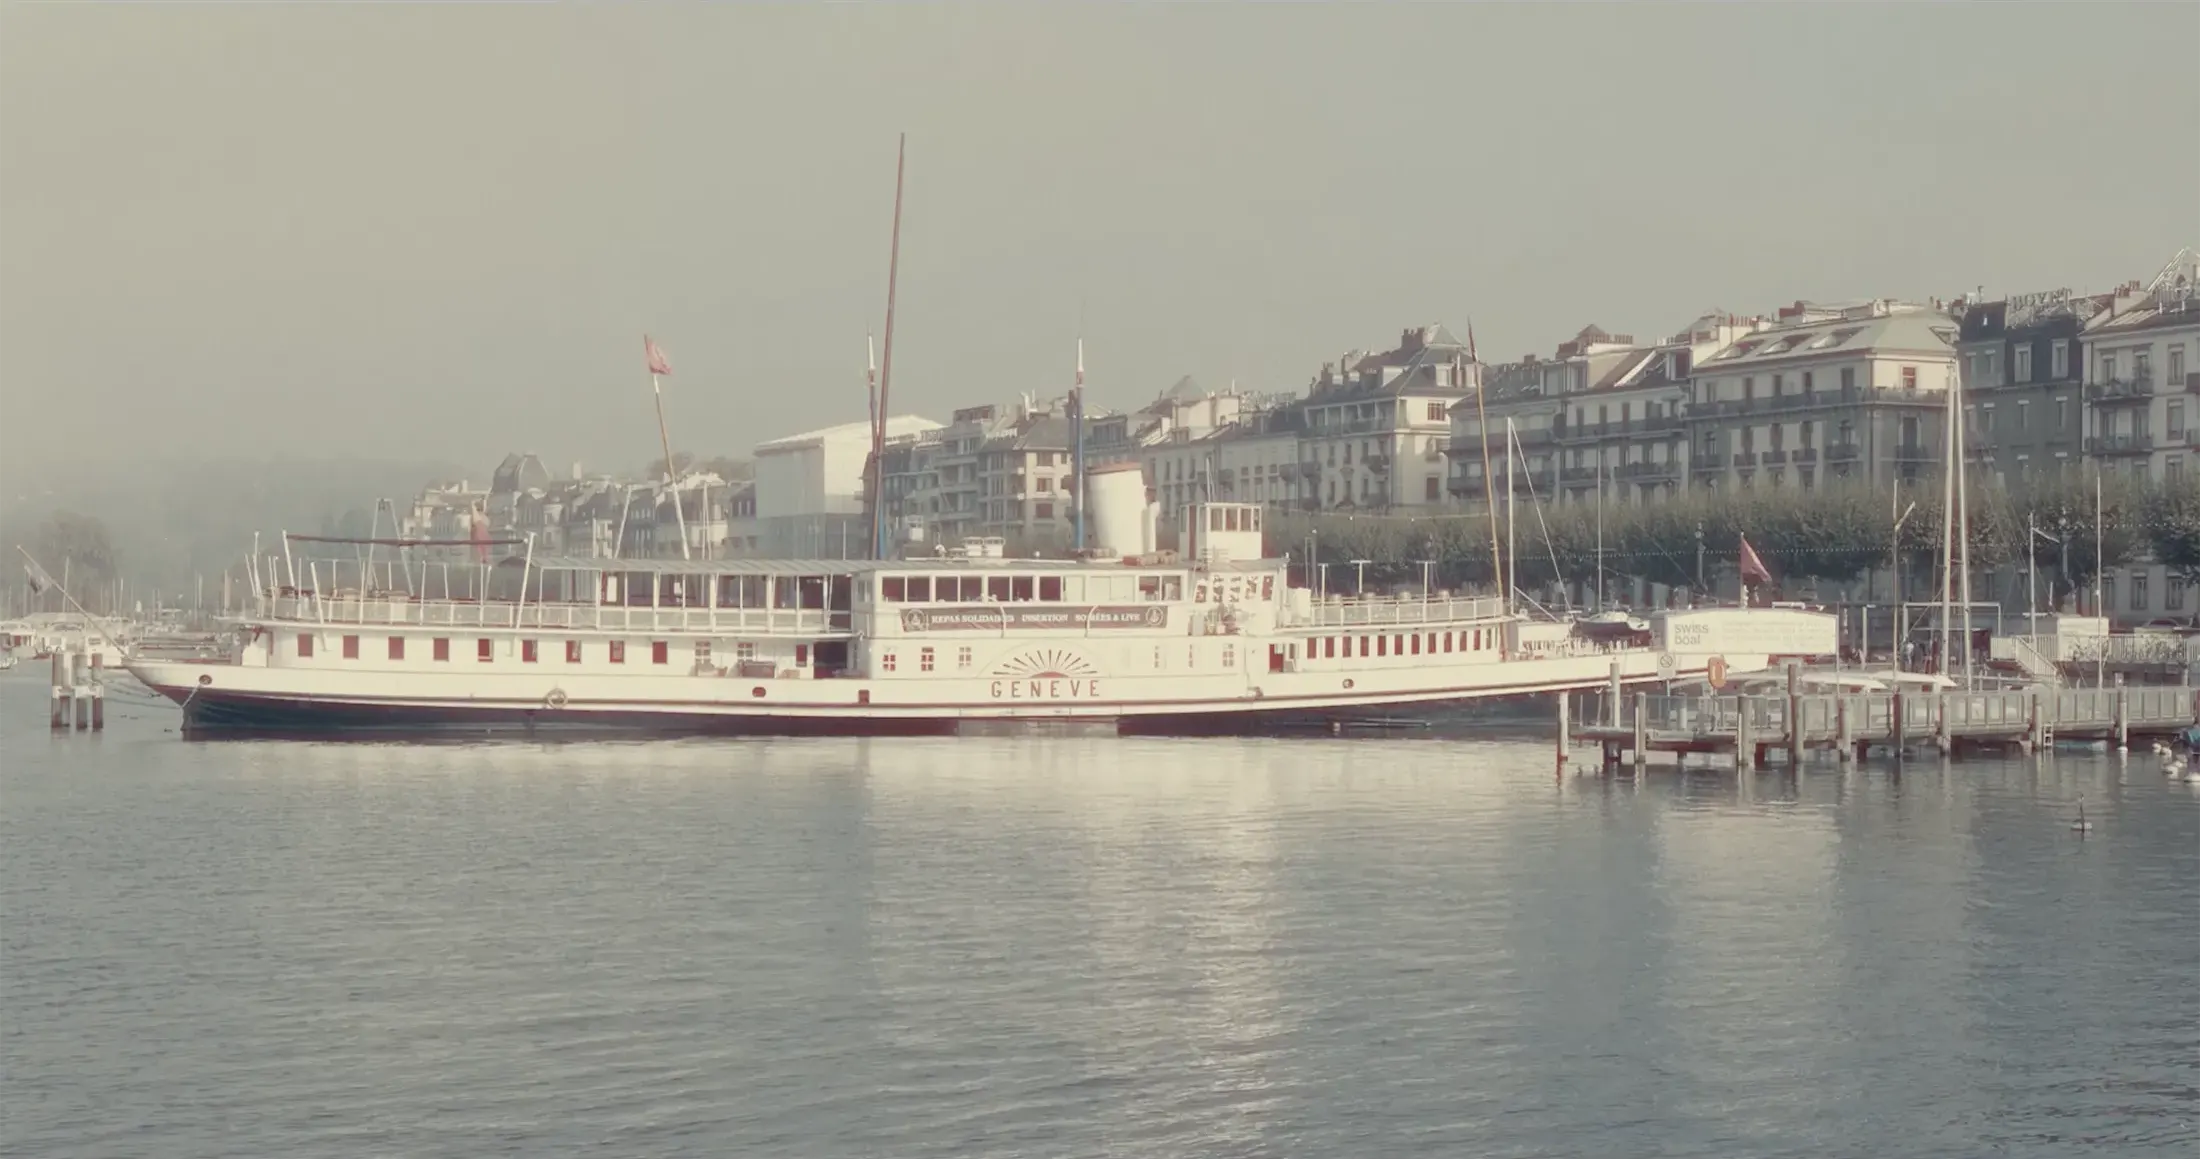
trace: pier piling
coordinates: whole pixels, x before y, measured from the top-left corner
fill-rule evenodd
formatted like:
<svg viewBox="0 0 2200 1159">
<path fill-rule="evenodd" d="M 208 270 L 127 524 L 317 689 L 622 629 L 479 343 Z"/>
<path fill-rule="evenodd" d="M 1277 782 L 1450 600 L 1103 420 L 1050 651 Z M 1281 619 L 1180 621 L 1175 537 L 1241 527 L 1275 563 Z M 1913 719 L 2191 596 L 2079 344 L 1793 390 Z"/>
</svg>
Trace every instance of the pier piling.
<svg viewBox="0 0 2200 1159">
<path fill-rule="evenodd" d="M 2128 710 L 2127 691 L 2122 673 L 2117 673 L 2114 678 L 2114 701 L 2113 732 L 2116 751 L 2120 753 L 2128 752 Z"/>
<path fill-rule="evenodd" d="M 1633 763 L 1639 768 L 1647 764 L 1648 748 L 1648 698 L 1646 693 L 1638 691 L 1634 698 Z"/>
<path fill-rule="evenodd" d="M 1787 760 L 1790 768 L 1799 768 L 1802 762 L 1803 744 L 1803 729 L 1799 683 L 1800 670 L 1797 662 L 1791 661 L 1786 665 L 1787 700 L 1786 705 L 1786 735 L 1785 739 Z"/>
<path fill-rule="evenodd" d="M 1557 772 L 1562 778 L 1568 762 L 1571 726 L 1569 718 L 1570 694 L 1564 691 L 1555 694 L 1557 703 L 1556 764 Z"/>
<path fill-rule="evenodd" d="M 1836 748 L 1839 760 L 1845 764 L 1855 758 L 1855 745 L 1853 734 L 1851 712 L 1851 698 L 1844 695 L 1838 697 L 1835 702 L 1836 722 Z"/>
</svg>

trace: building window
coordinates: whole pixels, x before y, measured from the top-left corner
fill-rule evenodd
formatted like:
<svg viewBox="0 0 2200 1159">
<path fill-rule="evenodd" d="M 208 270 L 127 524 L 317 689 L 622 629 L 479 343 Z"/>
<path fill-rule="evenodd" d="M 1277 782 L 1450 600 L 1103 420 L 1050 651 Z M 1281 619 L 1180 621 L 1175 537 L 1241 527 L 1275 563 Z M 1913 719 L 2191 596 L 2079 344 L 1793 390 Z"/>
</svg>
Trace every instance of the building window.
<svg viewBox="0 0 2200 1159">
<path fill-rule="evenodd" d="M 450 642 L 448 638 L 435 638 L 432 643 L 432 656 L 435 661 L 442 662 L 448 662 L 450 658 Z"/>
<path fill-rule="evenodd" d="M 1854 389 L 1855 383 L 1855 372 L 1853 367 L 1845 367 L 1840 370 L 1840 384 L 1843 391 L 1850 391 Z"/>
<path fill-rule="evenodd" d="M 402 661 L 405 657 L 405 638 L 401 636 L 390 636 L 387 641 L 387 651 L 388 659 L 395 661 Z"/>
<path fill-rule="evenodd" d="M 1235 643 L 1224 643 L 1221 654 L 1221 666 L 1226 669 L 1235 668 Z"/>
<path fill-rule="evenodd" d="M 359 637 L 355 635 L 344 635 L 342 639 L 342 658 L 347 659 L 359 659 Z"/>
<path fill-rule="evenodd" d="M 756 658 L 756 646 L 754 642 L 746 641 L 736 642 L 736 652 L 735 657 L 738 663 L 752 661 Z"/>
<path fill-rule="evenodd" d="M 2067 340 L 2054 340 L 2051 345 L 2051 378 L 2059 380 L 2069 377 L 2069 349 Z"/>
<path fill-rule="evenodd" d="M 1428 420 L 1434 422 L 1446 421 L 1447 415 L 1445 404 L 1435 401 L 1427 402 L 1426 415 Z"/>
<path fill-rule="evenodd" d="M 489 638 L 477 638 L 477 659 L 481 662 L 491 662 L 493 658 L 493 640 Z"/>
<path fill-rule="evenodd" d="M 2100 596 L 2101 610 L 2105 614 L 2106 610 L 2113 608 L 2116 598 L 2116 581 L 2114 576 L 2107 576 L 2100 579 Z"/>
<path fill-rule="evenodd" d="M 1434 502 L 1440 499 L 1440 479 L 1435 476 L 1429 476 L 1425 478 L 1424 497 L 1425 501 Z"/>
<path fill-rule="evenodd" d="M 1902 366 L 1901 371 L 1901 383 L 1903 390 L 1914 391 L 1918 384 L 1918 374 L 1916 366 Z"/>
<path fill-rule="evenodd" d="M 2166 578 L 2165 591 L 2165 610 L 2180 612 L 2185 609 L 2187 582 L 2183 577 L 2173 575 Z"/>
<path fill-rule="evenodd" d="M 1035 518 L 1044 520 L 1053 518 L 1053 504 L 1049 502 L 1039 502 L 1035 504 L 1034 514 Z"/>
<path fill-rule="evenodd" d="M 669 663 L 669 647 L 667 641 L 655 641 L 651 643 L 652 664 L 663 665 Z"/>
<path fill-rule="evenodd" d="M 2013 364 L 2014 380 L 2019 384 L 2032 382 L 2032 348 L 2028 345 L 2020 345 L 2013 351 Z"/>
<path fill-rule="evenodd" d="M 957 656 L 957 665 L 959 669 L 970 669 L 973 664 L 973 648 L 969 646 L 959 646 Z"/>
<path fill-rule="evenodd" d="M 2149 587 L 2148 577 L 2143 574 L 2136 574 L 2131 577 L 2130 590 L 2130 611 L 2144 611 L 2148 609 Z"/>
<path fill-rule="evenodd" d="M 2058 431 L 2068 428 L 2068 397 L 2055 399 L 2055 424 Z"/>
<path fill-rule="evenodd" d="M 2167 434 L 2173 440 L 2182 439 L 2184 431 L 2184 405 L 2182 399 L 2171 399 L 2167 405 Z"/>
<path fill-rule="evenodd" d="M 570 640 L 565 642 L 565 661 L 570 664 L 577 664 L 582 662 L 582 643 L 577 640 Z"/>
<path fill-rule="evenodd" d="M 2168 347 L 2167 356 L 2167 385 L 2174 387 L 2181 386 L 2186 376 L 2185 367 L 2185 349 L 2182 343 Z"/>
<path fill-rule="evenodd" d="M 2015 427 L 2020 434 L 2028 429 L 2028 401 L 2020 400 L 2016 405 L 2016 413 Z"/>
<path fill-rule="evenodd" d="M 626 643 L 622 640 L 613 640 L 608 643 L 608 662 L 614 664 L 621 664 L 625 663 Z"/>
<path fill-rule="evenodd" d="M 896 671 L 898 666 L 897 657 L 894 652 L 888 651 L 881 656 L 881 666 L 883 671 L 891 673 Z"/>
<path fill-rule="evenodd" d="M 2116 362 L 2114 354 L 2104 352 L 2099 355 L 2098 382 L 2106 383 L 2115 381 L 2116 375 Z"/>
<path fill-rule="evenodd" d="M 302 658 L 311 658 L 314 654 L 314 635 L 301 633 L 297 637 L 297 642 L 296 654 Z"/>
</svg>

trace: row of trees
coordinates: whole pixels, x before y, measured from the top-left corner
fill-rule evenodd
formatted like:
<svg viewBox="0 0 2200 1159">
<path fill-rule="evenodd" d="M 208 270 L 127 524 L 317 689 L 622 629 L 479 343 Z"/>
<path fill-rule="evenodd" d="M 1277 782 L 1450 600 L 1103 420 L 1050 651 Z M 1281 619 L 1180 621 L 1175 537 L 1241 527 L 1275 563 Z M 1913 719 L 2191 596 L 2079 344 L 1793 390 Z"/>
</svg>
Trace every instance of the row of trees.
<svg viewBox="0 0 2200 1159">
<path fill-rule="evenodd" d="M 1510 539 L 1518 546 L 1517 577 L 1524 589 L 1592 578 L 1601 563 L 1607 575 L 1706 591 L 1732 575 L 1743 534 L 1785 587 L 1851 584 L 1886 566 L 1898 548 L 1904 574 L 1937 574 L 1943 533 L 1941 483 L 1933 480 L 1898 488 L 1842 485 L 1809 490 L 1771 489 L 1690 492 L 1661 503 L 1642 505 L 1520 505 Z M 2200 581 L 2200 481 L 2154 485 L 2128 478 L 2041 472 L 2006 488 L 1974 485 L 1968 506 L 1970 555 L 1975 575 L 2006 565 L 2032 563 L 2062 591 L 2090 587 L 2098 569 L 2152 560 Z M 1331 583 L 1338 584 L 1335 566 L 1365 559 L 1369 586 L 1419 582 L 1429 561 L 1441 586 L 1489 586 L 1494 583 L 1491 519 L 1479 512 L 1416 517 L 1299 513 L 1277 514 L 1269 523 L 1270 549 L 1332 565 Z M 1509 536 L 1500 510 L 1496 535 L 1501 544 Z"/>
</svg>

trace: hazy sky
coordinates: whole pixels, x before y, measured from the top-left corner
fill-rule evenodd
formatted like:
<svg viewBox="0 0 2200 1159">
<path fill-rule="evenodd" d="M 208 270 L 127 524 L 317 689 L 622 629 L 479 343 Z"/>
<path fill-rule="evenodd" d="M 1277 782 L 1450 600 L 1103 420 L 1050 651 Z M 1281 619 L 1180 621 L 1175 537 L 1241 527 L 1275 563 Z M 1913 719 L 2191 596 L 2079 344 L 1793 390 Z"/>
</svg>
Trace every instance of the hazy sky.
<svg viewBox="0 0 2200 1159">
<path fill-rule="evenodd" d="M 2200 5 L 1198 6 L 32 6 L 0 8 L 0 403 L 9 459 L 82 447 L 131 456 L 161 444 L 491 462 L 508 448 L 625 467 L 656 453 L 639 335 L 650 330 L 675 363 L 667 398 L 677 444 L 713 453 L 864 415 L 863 334 L 882 325 L 896 132 L 910 133 L 894 409 L 945 418 L 952 407 L 1067 386 L 1081 330 L 1096 404 L 1137 405 L 1182 375 L 1292 390 L 1349 347 L 1386 347 L 1406 325 L 1473 318 L 1485 360 L 1545 351 L 1589 322 L 1647 339 L 1712 308 L 1755 313 L 1791 300 L 2099 287 L 2154 273 L 2180 245 L 2200 244 Z"/>
</svg>

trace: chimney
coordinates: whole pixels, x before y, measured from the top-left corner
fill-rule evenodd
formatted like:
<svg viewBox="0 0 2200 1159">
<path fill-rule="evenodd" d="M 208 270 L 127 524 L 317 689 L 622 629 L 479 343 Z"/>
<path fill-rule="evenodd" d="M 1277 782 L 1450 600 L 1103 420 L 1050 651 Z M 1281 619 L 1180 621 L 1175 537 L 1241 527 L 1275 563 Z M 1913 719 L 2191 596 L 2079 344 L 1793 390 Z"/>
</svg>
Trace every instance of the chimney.
<svg viewBox="0 0 2200 1159">
<path fill-rule="evenodd" d="M 579 481 L 584 478 L 583 466 L 581 462 L 576 460 L 572 465 L 572 480 Z"/>
</svg>

